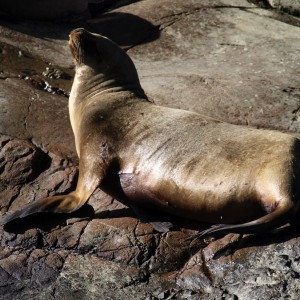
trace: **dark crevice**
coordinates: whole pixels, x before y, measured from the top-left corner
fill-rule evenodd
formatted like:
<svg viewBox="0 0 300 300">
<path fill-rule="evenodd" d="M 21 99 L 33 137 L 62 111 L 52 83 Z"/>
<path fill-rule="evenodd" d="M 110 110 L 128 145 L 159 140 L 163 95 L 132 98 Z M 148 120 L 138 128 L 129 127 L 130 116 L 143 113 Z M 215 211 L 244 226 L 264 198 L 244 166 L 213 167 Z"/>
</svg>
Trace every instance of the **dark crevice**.
<svg viewBox="0 0 300 300">
<path fill-rule="evenodd" d="M 33 172 L 31 176 L 30 177 L 30 181 L 32 181 L 36 179 L 40 174 L 47 170 L 51 167 L 52 160 L 50 156 L 49 156 L 40 148 L 36 148 L 36 150 L 37 154 L 35 159 L 33 161 L 32 168 Z"/>
<path fill-rule="evenodd" d="M 9 202 L 6 208 L 6 212 L 9 211 L 15 199 L 17 199 L 19 197 L 21 188 L 20 186 L 17 186 L 18 192 L 17 190 L 17 194 L 12 197 Z"/>
<path fill-rule="evenodd" d="M 147 272 L 143 272 L 143 276 L 140 278 L 133 280 L 132 280 L 128 283 L 123 285 L 123 289 L 124 288 L 132 286 L 136 286 L 138 284 L 145 283 L 147 284 L 149 282 L 151 275 L 150 273 L 146 271 Z"/>
<path fill-rule="evenodd" d="M 78 249 L 78 246 L 79 248 L 81 238 L 85 231 L 85 230 L 89 224 L 89 221 L 86 222 L 86 223 L 81 229 L 79 233 L 78 238 L 75 245 L 74 245 L 73 249 Z"/>
<path fill-rule="evenodd" d="M 207 266 L 205 257 L 204 252 L 204 250 L 202 249 L 200 250 L 202 262 L 201 265 L 201 269 L 203 273 L 209 280 L 212 286 L 213 284 L 214 286 L 214 278 L 212 273 L 208 266 Z"/>
</svg>

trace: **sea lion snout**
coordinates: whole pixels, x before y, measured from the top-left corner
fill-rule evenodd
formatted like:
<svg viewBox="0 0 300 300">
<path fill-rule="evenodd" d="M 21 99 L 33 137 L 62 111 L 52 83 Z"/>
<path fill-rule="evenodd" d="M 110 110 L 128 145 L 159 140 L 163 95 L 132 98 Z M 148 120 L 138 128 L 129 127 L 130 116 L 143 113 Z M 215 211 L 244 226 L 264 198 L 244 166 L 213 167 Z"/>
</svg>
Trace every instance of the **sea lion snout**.
<svg viewBox="0 0 300 300">
<path fill-rule="evenodd" d="M 73 58 L 75 63 L 79 63 L 82 61 L 82 57 L 80 49 L 82 41 L 81 40 L 80 35 L 82 35 L 82 29 L 76 29 L 69 34 L 69 45 L 71 52 Z"/>
<path fill-rule="evenodd" d="M 88 33 L 84 28 L 77 28 L 70 32 L 69 37 L 71 39 L 72 39 L 76 36 Z"/>
<path fill-rule="evenodd" d="M 74 30 L 69 34 L 69 45 L 75 64 L 80 64 L 84 62 L 84 55 L 83 48 L 87 48 L 88 47 L 83 44 L 89 44 L 91 39 L 86 38 L 92 35 L 91 34 L 83 28 L 78 28 Z M 89 48 L 93 48 L 93 45 L 89 45 Z"/>
<path fill-rule="evenodd" d="M 84 64 L 92 66 L 95 66 L 97 61 L 101 61 L 98 49 L 98 45 L 99 39 L 103 38 L 101 35 L 95 34 L 89 32 L 83 28 L 78 28 L 74 30 L 69 34 L 69 45 L 74 61 L 76 65 Z"/>
<path fill-rule="evenodd" d="M 96 33 L 92 33 L 88 31 L 83 28 L 77 28 L 70 32 L 69 37 L 69 43 L 71 43 L 79 39 L 82 40 L 86 40 L 90 41 L 94 40 L 95 44 L 98 42 L 96 41 L 100 39 L 104 39 L 106 38 Z"/>
</svg>

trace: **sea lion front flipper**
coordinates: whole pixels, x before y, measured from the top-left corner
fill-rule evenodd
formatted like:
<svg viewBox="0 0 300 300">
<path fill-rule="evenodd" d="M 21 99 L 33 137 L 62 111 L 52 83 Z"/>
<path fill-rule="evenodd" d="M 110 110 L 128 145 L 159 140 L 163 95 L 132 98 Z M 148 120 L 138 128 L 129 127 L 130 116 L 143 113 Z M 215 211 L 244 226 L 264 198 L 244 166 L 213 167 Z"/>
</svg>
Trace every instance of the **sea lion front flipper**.
<svg viewBox="0 0 300 300">
<path fill-rule="evenodd" d="M 78 203 L 81 200 L 77 197 L 75 192 L 66 195 L 62 195 L 41 199 L 30 204 L 21 209 L 9 214 L 0 220 L 0 225 L 4 225 L 18 218 L 23 218 L 32 214 L 41 212 L 66 213 L 71 212 L 77 209 Z"/>
<path fill-rule="evenodd" d="M 4 225 L 18 218 L 23 218 L 30 215 L 37 213 L 43 212 L 60 213 L 69 213 L 73 212 L 77 210 L 84 205 L 97 187 L 98 187 L 102 180 L 104 175 L 104 170 L 98 165 L 93 162 L 85 165 L 83 160 L 80 160 L 80 165 L 79 178 L 77 184 L 76 190 L 66 195 L 59 195 L 46 198 L 31 203 L 23 208 L 4 217 L 0 219 L 0 225 Z M 89 164 L 93 164 L 92 166 Z"/>
</svg>

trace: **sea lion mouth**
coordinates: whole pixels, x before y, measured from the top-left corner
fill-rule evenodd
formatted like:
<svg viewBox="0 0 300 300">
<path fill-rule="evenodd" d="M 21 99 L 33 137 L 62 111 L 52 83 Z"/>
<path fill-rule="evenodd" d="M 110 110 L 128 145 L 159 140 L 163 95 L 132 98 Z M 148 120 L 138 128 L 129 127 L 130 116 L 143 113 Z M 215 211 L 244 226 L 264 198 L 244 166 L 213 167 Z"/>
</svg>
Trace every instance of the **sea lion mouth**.
<svg viewBox="0 0 300 300">
<path fill-rule="evenodd" d="M 83 37 L 83 33 L 86 31 L 83 29 L 76 29 L 71 32 L 69 36 L 69 45 L 73 58 L 75 61 L 75 62 L 79 64 L 84 63 L 84 56 Z"/>
</svg>

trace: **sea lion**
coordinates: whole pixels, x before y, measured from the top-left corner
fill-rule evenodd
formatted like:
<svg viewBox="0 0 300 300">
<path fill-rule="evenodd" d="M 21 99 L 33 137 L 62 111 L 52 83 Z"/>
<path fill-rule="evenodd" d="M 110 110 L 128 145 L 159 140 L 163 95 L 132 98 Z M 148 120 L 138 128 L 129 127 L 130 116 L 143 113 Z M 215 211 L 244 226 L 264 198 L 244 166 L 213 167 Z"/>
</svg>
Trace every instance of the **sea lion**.
<svg viewBox="0 0 300 300">
<path fill-rule="evenodd" d="M 147 207 L 155 207 L 173 214 L 213 224 L 225 223 L 207 230 L 201 236 L 216 233 L 255 233 L 276 228 L 292 220 L 299 210 L 300 182 L 300 140 L 290 135 L 270 130 L 262 130 L 225 123 L 193 112 L 159 106 L 148 100 L 140 84 L 135 67 L 129 56 L 113 42 L 105 37 L 82 29 L 71 31 L 69 43 L 76 67 L 76 73 L 69 100 L 69 113 L 79 160 L 79 177 L 76 190 L 68 195 L 62 195 L 40 200 L 2 219 L 1 224 L 38 212 L 70 213 L 84 205 L 94 191 L 98 187 L 112 194 L 119 188 L 128 202 Z"/>
</svg>

